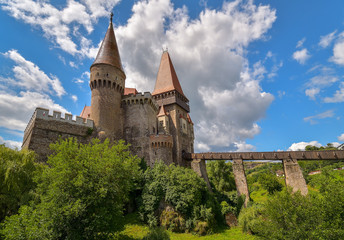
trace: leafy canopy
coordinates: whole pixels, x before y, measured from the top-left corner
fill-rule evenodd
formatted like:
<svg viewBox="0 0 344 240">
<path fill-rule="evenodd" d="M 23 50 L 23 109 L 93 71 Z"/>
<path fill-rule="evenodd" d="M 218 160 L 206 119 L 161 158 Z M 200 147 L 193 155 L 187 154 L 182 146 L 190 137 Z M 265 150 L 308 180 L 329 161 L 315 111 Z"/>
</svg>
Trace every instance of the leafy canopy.
<svg viewBox="0 0 344 240">
<path fill-rule="evenodd" d="M 52 145 L 53 154 L 49 157 L 47 162 L 50 167 L 45 168 L 41 175 L 37 176 L 36 181 L 38 183 L 37 192 L 39 200 L 21 208 L 19 214 L 6 219 L 2 233 L 5 235 L 5 239 L 96 239 L 107 238 L 111 233 L 121 229 L 124 204 L 128 201 L 130 191 L 134 190 L 140 175 L 139 164 L 140 160 L 129 153 L 128 147 L 121 141 L 114 145 L 110 145 L 108 139 L 101 143 L 96 139 L 86 145 L 78 143 L 76 139 L 71 138 Z"/>
</svg>

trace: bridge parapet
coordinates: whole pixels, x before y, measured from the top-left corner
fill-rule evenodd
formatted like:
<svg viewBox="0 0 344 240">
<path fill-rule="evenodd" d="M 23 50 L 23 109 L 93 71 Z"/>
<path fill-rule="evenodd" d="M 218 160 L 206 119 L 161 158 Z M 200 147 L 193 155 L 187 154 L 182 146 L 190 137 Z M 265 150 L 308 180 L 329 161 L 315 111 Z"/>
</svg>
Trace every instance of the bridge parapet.
<svg viewBox="0 0 344 240">
<path fill-rule="evenodd" d="M 290 151 L 268 152 L 216 152 L 194 153 L 185 153 L 185 159 L 190 160 L 194 159 L 217 160 L 232 160 L 236 159 L 249 160 L 282 160 L 286 159 L 309 160 L 344 160 L 344 150 L 327 150 L 323 151 Z"/>
</svg>

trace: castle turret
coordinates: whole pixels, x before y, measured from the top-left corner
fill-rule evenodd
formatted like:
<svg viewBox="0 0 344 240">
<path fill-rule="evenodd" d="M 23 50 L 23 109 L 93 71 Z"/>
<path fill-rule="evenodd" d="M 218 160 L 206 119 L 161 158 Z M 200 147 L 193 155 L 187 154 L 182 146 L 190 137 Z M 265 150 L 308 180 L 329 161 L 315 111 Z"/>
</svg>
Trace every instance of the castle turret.
<svg viewBox="0 0 344 240">
<path fill-rule="evenodd" d="M 160 107 L 160 113 L 158 114 L 159 128 L 161 123 L 168 133 L 172 135 L 173 139 L 173 162 L 179 165 L 186 166 L 187 162 L 183 160 L 182 154 L 185 152 L 193 153 L 193 144 L 194 140 L 193 133 L 193 125 L 190 116 L 187 114 L 190 112 L 189 101 L 183 92 L 178 78 L 168 52 L 164 51 L 162 55 L 154 90 L 152 94 L 154 98 Z"/>
<path fill-rule="evenodd" d="M 113 28 L 112 19 L 113 14 L 112 13 L 109 26 L 95 60 L 91 66 L 90 71 L 90 87 L 92 92 L 91 103 L 91 118 L 94 122 L 99 137 L 107 137 L 111 139 L 117 139 L 122 138 L 123 132 L 123 127 L 121 109 L 121 102 L 122 94 L 124 93 L 126 76 L 123 70 L 115 36 Z"/>
</svg>

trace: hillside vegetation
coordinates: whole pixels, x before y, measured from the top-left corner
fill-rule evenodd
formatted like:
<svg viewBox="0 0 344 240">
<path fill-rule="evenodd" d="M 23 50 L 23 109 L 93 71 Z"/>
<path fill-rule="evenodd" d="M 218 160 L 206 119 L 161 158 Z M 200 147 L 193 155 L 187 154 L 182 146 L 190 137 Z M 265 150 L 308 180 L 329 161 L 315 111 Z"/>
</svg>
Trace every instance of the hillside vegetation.
<svg viewBox="0 0 344 240">
<path fill-rule="evenodd" d="M 267 239 L 344 239 L 344 232 L 342 225 L 344 218 L 344 172 L 338 169 L 344 166 L 343 162 L 317 161 L 301 163 L 310 193 L 306 196 L 291 192 L 285 185 L 281 163 L 245 163 L 245 167 L 251 200 L 247 208 L 243 208 L 244 198 L 237 196 L 231 162 L 221 161 L 208 162 L 207 167 L 211 188 L 210 192 L 203 179 L 190 169 L 172 165 L 168 166 L 158 161 L 153 168 L 146 167 L 144 160 L 130 154 L 128 146 L 122 142 L 112 145 L 107 141 L 101 143 L 97 139 L 88 144 L 80 144 L 74 139 L 68 139 L 52 145 L 53 154 L 49 156 L 47 164 L 37 163 L 34 152 L 13 150 L 0 145 L 0 239 L 161 239 L 258 239 L 262 238 Z M 318 174 L 310 175 L 308 173 L 316 170 Z"/>
</svg>

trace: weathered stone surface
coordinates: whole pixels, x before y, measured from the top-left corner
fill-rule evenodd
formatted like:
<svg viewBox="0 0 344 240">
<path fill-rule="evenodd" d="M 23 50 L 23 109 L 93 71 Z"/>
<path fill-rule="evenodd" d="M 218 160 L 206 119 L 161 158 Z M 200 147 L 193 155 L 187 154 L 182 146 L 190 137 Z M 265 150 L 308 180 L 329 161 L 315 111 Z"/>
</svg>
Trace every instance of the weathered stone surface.
<svg viewBox="0 0 344 240">
<path fill-rule="evenodd" d="M 283 164 L 285 176 L 286 185 L 292 187 L 293 191 L 293 192 L 300 191 L 302 195 L 307 195 L 308 193 L 308 189 L 306 183 L 306 182 L 303 176 L 302 171 L 296 159 L 285 159 L 284 161 L 283 159 Z"/>
<path fill-rule="evenodd" d="M 237 191 L 239 196 L 244 195 L 245 195 L 245 206 L 246 206 L 249 200 L 249 192 L 246 178 L 244 169 L 243 160 L 241 159 L 234 159 L 232 165 L 233 163 L 233 172 L 234 174 Z"/>
<path fill-rule="evenodd" d="M 211 191 L 212 191 L 208 177 L 206 169 L 206 165 L 205 160 L 200 159 L 196 159 L 191 162 L 191 167 L 198 175 L 198 176 L 202 177 L 205 181 L 210 192 Z"/>
</svg>

